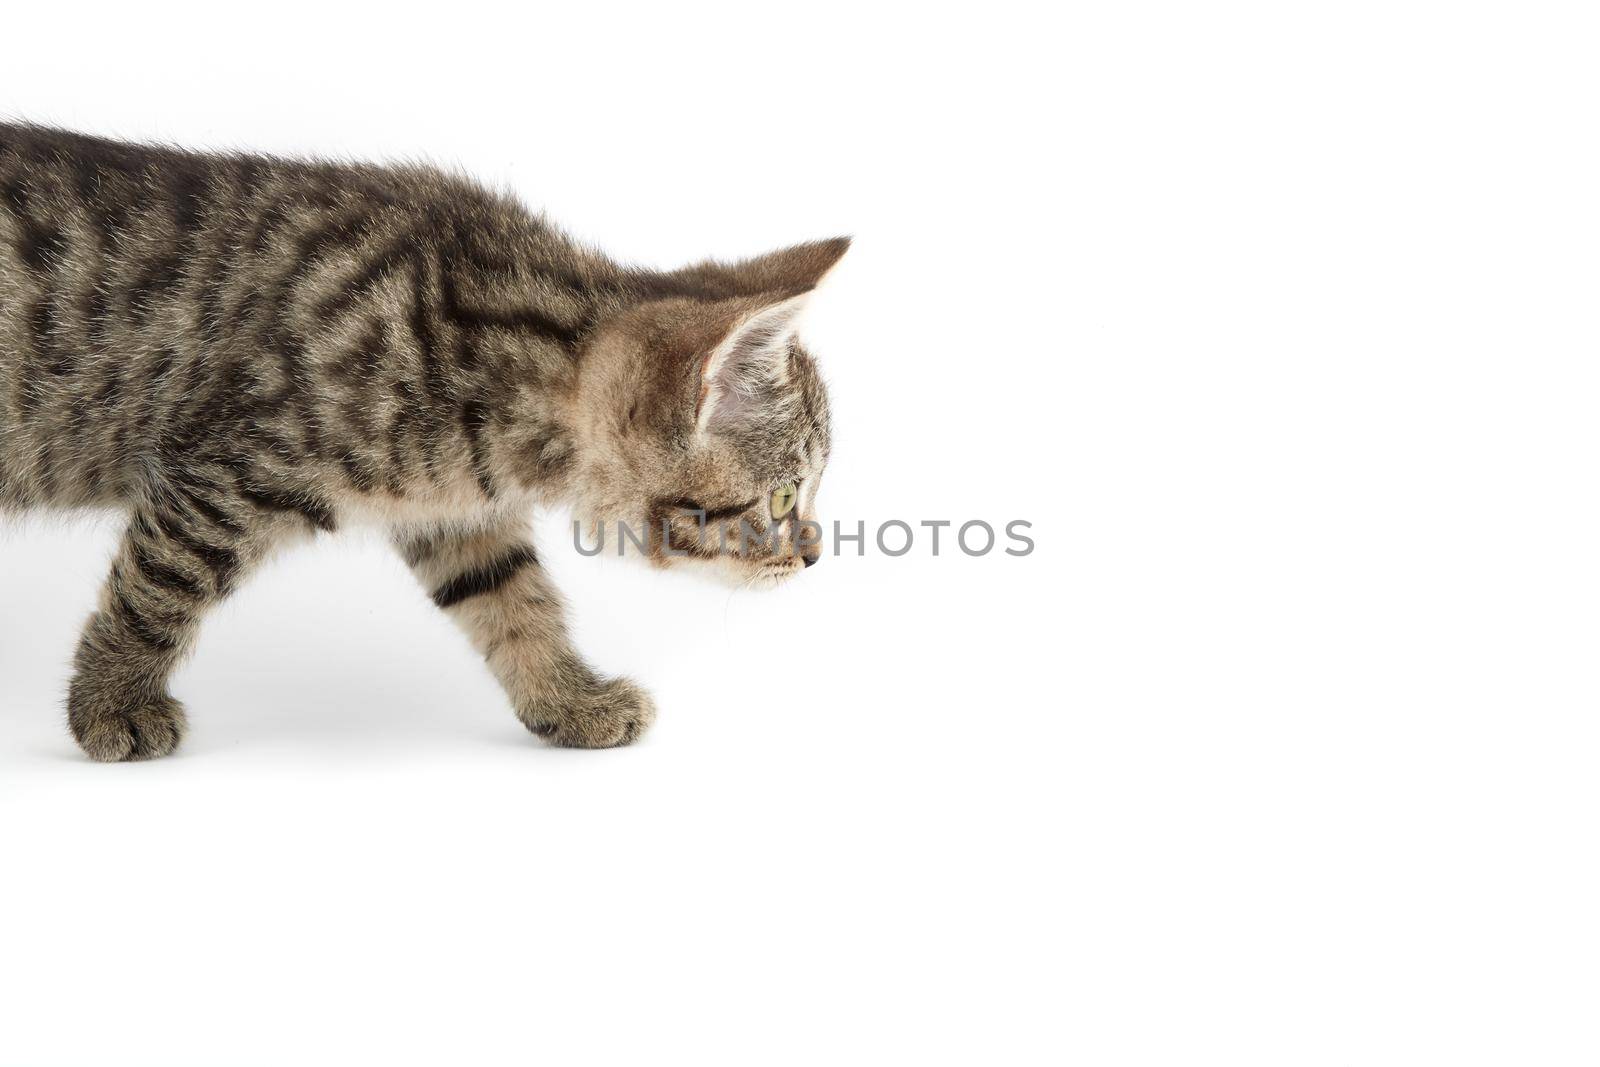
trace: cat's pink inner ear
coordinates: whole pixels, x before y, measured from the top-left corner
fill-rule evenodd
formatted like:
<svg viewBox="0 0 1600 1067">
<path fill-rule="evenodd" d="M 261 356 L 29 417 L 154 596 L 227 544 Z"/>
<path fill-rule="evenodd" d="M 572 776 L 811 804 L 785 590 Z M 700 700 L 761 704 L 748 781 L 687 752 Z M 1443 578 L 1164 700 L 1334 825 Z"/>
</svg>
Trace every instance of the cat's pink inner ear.
<svg viewBox="0 0 1600 1067">
<path fill-rule="evenodd" d="M 788 373 L 789 349 L 807 296 L 801 295 L 777 302 L 746 315 L 736 322 L 726 337 L 703 358 L 697 421 L 700 430 L 706 431 L 750 418 L 759 400 L 784 383 Z"/>
</svg>

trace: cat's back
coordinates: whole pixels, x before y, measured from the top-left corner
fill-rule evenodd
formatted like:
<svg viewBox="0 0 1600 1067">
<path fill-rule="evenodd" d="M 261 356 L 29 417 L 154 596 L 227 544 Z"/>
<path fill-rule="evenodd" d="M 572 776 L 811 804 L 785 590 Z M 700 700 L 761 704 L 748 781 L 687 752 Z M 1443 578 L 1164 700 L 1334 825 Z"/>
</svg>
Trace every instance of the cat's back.
<svg viewBox="0 0 1600 1067">
<path fill-rule="evenodd" d="M 134 490 L 141 473 L 160 468 L 164 451 L 191 447 L 197 437 L 270 417 L 289 424 L 293 397 L 280 386 L 300 376 L 303 342 L 289 304 L 323 305 L 315 286 L 337 283 L 359 296 L 363 274 L 381 275 L 389 260 L 442 244 L 464 228 L 491 226 L 514 207 L 469 182 L 433 168 L 293 160 L 253 154 L 198 152 L 116 141 L 30 125 L 0 124 L 0 505 L 15 507 L 117 503 Z"/>
<path fill-rule="evenodd" d="M 325 243 L 354 234 L 326 224 L 358 216 L 369 225 L 386 217 L 404 222 L 423 243 L 468 218 L 503 212 L 511 207 L 466 178 L 420 164 L 392 165 L 285 158 L 253 153 L 191 151 L 162 145 L 129 143 L 38 126 L 0 123 L 0 277 L 11 296 L 42 295 L 91 286 L 103 292 L 107 303 L 85 309 L 108 317 L 122 312 L 135 319 L 183 284 L 305 255 L 307 237 Z"/>
</svg>

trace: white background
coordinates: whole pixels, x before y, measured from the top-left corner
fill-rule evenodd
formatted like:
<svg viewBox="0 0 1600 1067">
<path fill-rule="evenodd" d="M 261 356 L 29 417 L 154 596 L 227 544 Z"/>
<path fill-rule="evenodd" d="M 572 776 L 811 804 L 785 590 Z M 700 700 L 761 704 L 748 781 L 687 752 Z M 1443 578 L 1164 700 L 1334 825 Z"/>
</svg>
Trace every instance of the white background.
<svg viewBox="0 0 1600 1067">
<path fill-rule="evenodd" d="M 737 594 L 628 563 L 577 557 L 556 514 L 542 540 L 592 660 L 651 687 L 663 716 L 637 748 L 600 754 L 549 750 L 521 730 L 480 663 L 375 539 L 341 536 L 286 555 L 212 619 L 174 691 L 189 704 L 193 731 L 177 757 L 148 765 L 92 766 L 71 745 L 61 710 L 68 660 L 115 538 L 110 520 L 25 522 L 0 539 L 0 1055 L 4 1065 L 429 1064 L 1578 1064 L 1598 1059 L 1597 693 L 1596 296 L 1600 267 L 1597 39 L 1583 4 L 986 4 L 966 10 L 829 4 L 611 9 L 456 3 L 345 12 L 334 5 L 7 11 L 0 109 L 99 133 L 364 158 L 430 157 L 506 185 L 621 258 L 664 266 L 849 231 L 858 244 L 815 303 L 807 334 L 834 386 L 837 449 L 821 500 L 827 520 L 1032 520 L 1034 555 L 829 558 L 783 591 Z"/>
</svg>

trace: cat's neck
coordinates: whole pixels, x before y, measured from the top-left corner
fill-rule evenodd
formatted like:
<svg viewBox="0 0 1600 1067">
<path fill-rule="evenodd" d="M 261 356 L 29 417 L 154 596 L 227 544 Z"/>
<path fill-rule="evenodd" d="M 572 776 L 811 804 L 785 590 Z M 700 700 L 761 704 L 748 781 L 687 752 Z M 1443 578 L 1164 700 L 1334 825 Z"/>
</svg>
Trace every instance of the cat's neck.
<svg viewBox="0 0 1600 1067">
<path fill-rule="evenodd" d="M 491 218 L 475 218 L 458 228 L 456 240 L 441 264 L 440 311 L 460 341 L 464 400 L 463 424 L 477 464 L 493 484 L 550 500 L 569 501 L 575 496 L 579 440 L 572 409 L 582 360 L 588 358 L 588 342 L 604 320 L 634 299 L 626 273 L 606 257 L 577 244 L 534 215 L 501 211 Z"/>
</svg>

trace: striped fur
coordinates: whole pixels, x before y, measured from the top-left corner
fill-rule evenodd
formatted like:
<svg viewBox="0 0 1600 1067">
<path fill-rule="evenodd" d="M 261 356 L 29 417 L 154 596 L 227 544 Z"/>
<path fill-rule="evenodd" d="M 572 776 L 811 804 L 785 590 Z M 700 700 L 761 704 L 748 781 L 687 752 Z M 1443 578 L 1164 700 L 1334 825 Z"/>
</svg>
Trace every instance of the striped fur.
<svg viewBox="0 0 1600 1067">
<path fill-rule="evenodd" d="M 182 738 L 184 713 L 165 691 L 169 672 L 192 644 L 201 618 L 280 543 L 362 521 L 385 524 L 441 609 L 454 616 L 485 655 L 527 726 L 559 743 L 592 746 L 630 742 L 653 715 L 648 699 L 628 682 L 601 680 L 569 646 L 559 606 L 518 517 L 539 501 L 571 503 L 592 519 L 660 524 L 652 549 L 685 537 L 706 557 L 756 576 L 792 571 L 795 558 L 712 551 L 662 500 L 765 501 L 778 480 L 820 478 L 828 443 L 825 396 L 810 357 L 788 336 L 780 356 L 740 367 L 738 417 L 708 434 L 695 429 L 709 390 L 707 355 L 730 346 L 761 312 L 810 290 L 846 249 L 843 240 L 802 246 L 741 264 L 704 264 L 668 273 L 627 268 L 573 242 L 513 200 L 434 169 L 320 163 L 129 145 L 36 127 L 0 124 L 0 510 L 112 508 L 129 514 L 128 529 L 77 655 L 67 712 L 76 739 L 97 760 L 162 756 Z"/>
<path fill-rule="evenodd" d="M 601 679 L 572 650 L 562 619 L 561 598 L 538 563 L 524 521 L 492 520 L 484 526 L 397 534 L 397 544 L 404 558 L 437 604 L 464 630 L 511 697 L 516 712 L 530 730 L 556 743 L 580 747 L 608 747 L 633 741 L 654 717 L 654 707 L 645 694 L 627 681 Z"/>
</svg>

